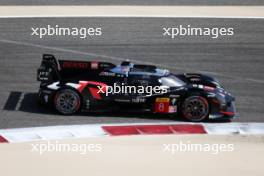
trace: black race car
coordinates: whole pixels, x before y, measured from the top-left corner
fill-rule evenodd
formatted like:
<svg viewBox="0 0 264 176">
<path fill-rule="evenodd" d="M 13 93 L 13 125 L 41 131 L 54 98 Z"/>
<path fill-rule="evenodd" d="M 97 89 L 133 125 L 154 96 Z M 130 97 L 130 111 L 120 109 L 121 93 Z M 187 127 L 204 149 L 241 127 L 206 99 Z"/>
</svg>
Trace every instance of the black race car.
<svg viewBox="0 0 264 176">
<path fill-rule="evenodd" d="M 124 111 L 131 112 L 144 111 L 148 112 L 168 114 L 182 117 L 195 122 L 207 119 L 232 119 L 235 115 L 234 97 L 224 89 L 217 80 L 207 75 L 192 73 L 178 74 L 174 74 L 165 69 L 160 69 L 155 66 L 134 64 L 128 61 L 124 61 L 119 66 L 111 63 L 94 61 L 82 61 L 56 60 L 54 56 L 49 54 L 44 54 L 42 61 L 37 73 L 37 78 L 40 82 L 39 97 L 39 101 L 43 104 L 53 106 L 60 114 L 68 115 L 76 113 L 80 111 L 100 112 L 111 111 Z"/>
</svg>

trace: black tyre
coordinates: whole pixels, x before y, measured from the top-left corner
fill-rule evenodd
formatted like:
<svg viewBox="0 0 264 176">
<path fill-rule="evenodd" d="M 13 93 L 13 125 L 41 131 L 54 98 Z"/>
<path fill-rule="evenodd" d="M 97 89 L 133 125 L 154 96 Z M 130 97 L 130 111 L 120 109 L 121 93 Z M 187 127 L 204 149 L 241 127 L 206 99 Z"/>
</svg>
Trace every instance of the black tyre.
<svg viewBox="0 0 264 176">
<path fill-rule="evenodd" d="M 182 115 L 188 120 L 194 122 L 199 122 L 204 120 L 208 117 L 209 113 L 209 105 L 207 99 L 202 96 L 198 95 L 190 95 L 183 101 L 182 106 Z"/>
<path fill-rule="evenodd" d="M 70 115 L 75 113 L 79 111 L 81 106 L 81 100 L 80 95 L 74 90 L 69 88 L 65 88 L 60 90 L 56 93 L 54 100 L 55 109 L 60 113 L 66 115 Z"/>
</svg>

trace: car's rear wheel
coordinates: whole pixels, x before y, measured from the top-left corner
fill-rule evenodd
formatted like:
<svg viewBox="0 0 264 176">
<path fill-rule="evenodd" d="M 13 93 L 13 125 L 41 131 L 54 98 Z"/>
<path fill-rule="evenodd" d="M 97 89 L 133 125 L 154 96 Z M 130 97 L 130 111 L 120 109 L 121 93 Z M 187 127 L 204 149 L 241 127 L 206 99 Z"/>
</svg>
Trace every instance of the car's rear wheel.
<svg viewBox="0 0 264 176">
<path fill-rule="evenodd" d="M 75 90 L 69 88 L 65 88 L 60 90 L 56 93 L 54 100 L 55 107 L 58 112 L 62 114 L 69 115 L 73 114 L 79 111 L 80 110 L 81 100 L 80 96 L 79 95 Z"/>
<path fill-rule="evenodd" d="M 184 101 L 182 105 L 182 114 L 184 117 L 185 118 L 190 121 L 197 122 L 205 120 L 208 117 L 209 113 L 209 105 L 207 99 L 202 96 L 198 95 L 190 95 L 192 96 L 188 96 Z"/>
</svg>

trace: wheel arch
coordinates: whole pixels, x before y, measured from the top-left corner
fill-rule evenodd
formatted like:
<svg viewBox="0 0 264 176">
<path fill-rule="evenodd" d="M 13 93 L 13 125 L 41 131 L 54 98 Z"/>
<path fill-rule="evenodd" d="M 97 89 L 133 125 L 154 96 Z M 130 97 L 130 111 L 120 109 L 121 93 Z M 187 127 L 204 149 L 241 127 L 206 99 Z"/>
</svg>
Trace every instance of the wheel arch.
<svg viewBox="0 0 264 176">
<path fill-rule="evenodd" d="M 84 104 L 83 100 L 83 96 L 82 95 L 75 87 L 68 85 L 63 85 L 56 90 L 54 92 L 52 96 L 53 96 L 52 99 L 52 104 L 55 109 L 56 109 L 55 100 L 56 97 L 58 92 L 64 89 L 68 89 L 72 90 L 79 95 L 80 99 L 80 107 L 78 111 L 77 112 L 81 111 L 83 108 L 83 104 Z"/>
<path fill-rule="evenodd" d="M 207 93 L 201 90 L 192 90 L 191 92 L 189 91 L 182 95 L 182 96 L 179 103 L 179 114 L 180 116 L 184 116 L 183 113 L 183 104 L 185 100 L 189 97 L 194 96 L 200 96 L 206 99 L 207 100 L 208 108 L 208 114 L 206 118 L 202 120 L 202 121 L 208 118 L 208 117 L 211 113 L 211 106 L 212 106 L 210 98 L 207 95 Z"/>
</svg>

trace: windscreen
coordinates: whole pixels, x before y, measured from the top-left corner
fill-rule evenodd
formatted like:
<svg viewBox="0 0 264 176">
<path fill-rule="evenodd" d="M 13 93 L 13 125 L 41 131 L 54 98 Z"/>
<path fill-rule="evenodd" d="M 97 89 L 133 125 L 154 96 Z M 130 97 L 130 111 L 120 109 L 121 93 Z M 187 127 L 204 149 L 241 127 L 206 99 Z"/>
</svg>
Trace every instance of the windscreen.
<svg viewBox="0 0 264 176">
<path fill-rule="evenodd" d="M 187 83 L 185 83 L 181 80 L 175 76 L 173 75 L 168 75 L 170 76 L 162 77 L 160 80 L 162 85 L 164 86 L 173 87 L 178 87 L 183 86 Z"/>
</svg>

